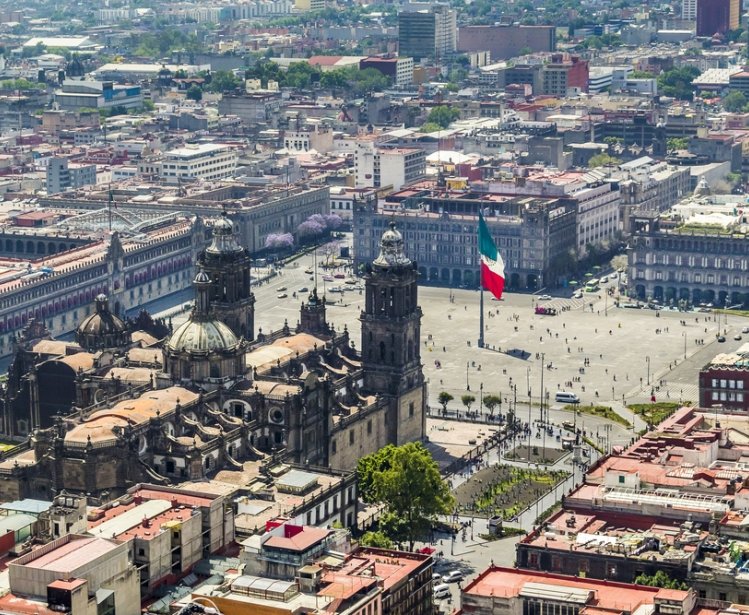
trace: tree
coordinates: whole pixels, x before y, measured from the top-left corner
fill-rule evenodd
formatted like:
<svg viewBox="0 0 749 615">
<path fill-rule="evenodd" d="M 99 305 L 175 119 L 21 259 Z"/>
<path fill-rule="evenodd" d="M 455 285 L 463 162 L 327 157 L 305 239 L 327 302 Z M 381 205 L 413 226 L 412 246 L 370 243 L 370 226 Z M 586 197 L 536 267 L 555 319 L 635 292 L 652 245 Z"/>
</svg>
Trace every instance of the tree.
<svg viewBox="0 0 749 615">
<path fill-rule="evenodd" d="M 390 468 L 394 445 L 387 445 L 376 452 L 360 458 L 357 464 L 358 490 L 359 497 L 366 503 L 372 503 L 377 502 L 377 493 L 375 489 L 375 476 L 378 472 L 382 472 Z"/>
<path fill-rule="evenodd" d="M 471 405 L 475 402 L 476 399 L 474 395 L 470 394 L 465 394 L 461 396 L 461 401 L 466 408 L 467 412 L 470 412 Z"/>
<path fill-rule="evenodd" d="M 359 540 L 359 545 L 364 546 L 388 549 L 392 549 L 394 545 L 392 540 L 382 531 L 369 531 L 364 533 Z"/>
<path fill-rule="evenodd" d="M 659 90 L 664 96 L 668 96 L 683 100 L 692 100 L 695 88 L 691 83 L 700 73 L 700 69 L 689 65 L 663 72 L 657 77 Z"/>
<path fill-rule="evenodd" d="M 439 402 L 442 407 L 443 415 L 447 415 L 447 406 L 455 397 L 447 391 L 441 391 L 438 397 Z"/>
<path fill-rule="evenodd" d="M 243 80 L 234 76 L 233 72 L 227 71 L 217 71 L 211 75 L 210 82 L 207 86 L 206 90 L 216 93 L 221 93 L 233 91 L 243 86 Z"/>
<path fill-rule="evenodd" d="M 386 509 L 380 520 L 380 530 L 389 538 L 398 544 L 407 542 L 412 550 L 414 542 L 426 534 L 436 516 L 452 512 L 455 501 L 446 482 L 441 477 L 438 466 L 427 449 L 418 441 L 395 447 L 390 445 L 385 453 L 381 450 L 360 460 L 357 470 L 360 485 L 364 484 L 371 501 L 382 504 Z M 378 465 L 386 469 L 376 470 Z"/>
<path fill-rule="evenodd" d="M 438 125 L 442 128 L 446 128 L 461 115 L 457 108 L 450 106 L 440 105 L 432 108 L 427 118 L 427 123 L 433 123 Z"/>
<path fill-rule="evenodd" d="M 671 589 L 676 589 L 683 590 L 687 589 L 687 584 L 677 579 L 673 579 L 665 572 L 659 569 L 654 575 L 640 574 L 635 579 L 635 584 Z"/>
<path fill-rule="evenodd" d="M 740 112 L 747 104 L 747 98 L 742 92 L 734 91 L 726 95 L 723 99 L 723 106 L 727 112 Z"/>
<path fill-rule="evenodd" d="M 200 101 L 202 99 L 203 93 L 202 89 L 196 84 L 194 84 L 186 91 L 186 98 L 190 100 L 196 101 Z"/>
<path fill-rule="evenodd" d="M 689 142 L 689 138 L 684 138 L 675 137 L 667 139 L 667 151 L 675 151 L 687 149 Z"/>
<path fill-rule="evenodd" d="M 419 132 L 425 133 L 429 133 L 436 132 L 442 129 L 440 125 L 433 122 L 427 122 L 419 128 Z"/>
<path fill-rule="evenodd" d="M 615 166 L 621 164 L 621 160 L 617 158 L 611 156 L 605 153 L 601 153 L 593 156 L 589 159 L 588 167 L 593 168 L 604 166 Z"/>
<path fill-rule="evenodd" d="M 274 233 L 267 236 L 265 242 L 265 248 L 275 250 L 289 248 L 293 247 L 294 239 L 291 233 L 276 234 Z"/>
<path fill-rule="evenodd" d="M 483 403 L 489 411 L 489 416 L 493 418 L 494 411 L 497 406 L 501 404 L 501 396 L 496 395 L 492 394 L 487 394 L 483 399 Z"/>
</svg>

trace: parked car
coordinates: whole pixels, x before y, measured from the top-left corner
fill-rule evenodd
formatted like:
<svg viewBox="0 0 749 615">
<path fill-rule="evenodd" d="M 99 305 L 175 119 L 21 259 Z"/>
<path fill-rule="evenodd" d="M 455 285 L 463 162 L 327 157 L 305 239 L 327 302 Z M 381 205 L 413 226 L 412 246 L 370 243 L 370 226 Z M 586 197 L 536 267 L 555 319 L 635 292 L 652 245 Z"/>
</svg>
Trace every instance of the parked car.
<svg viewBox="0 0 749 615">
<path fill-rule="evenodd" d="M 438 584 L 434 586 L 433 590 L 433 594 L 435 599 L 442 599 L 451 596 L 450 586 L 444 583 L 442 584 Z"/>
<path fill-rule="evenodd" d="M 538 297 L 538 300 L 543 301 L 547 301 L 552 300 L 552 297 L 549 295 L 545 294 Z"/>
<path fill-rule="evenodd" d="M 463 573 L 458 570 L 453 570 L 447 574 L 442 577 L 444 583 L 448 583 L 462 581 L 464 577 Z"/>
</svg>

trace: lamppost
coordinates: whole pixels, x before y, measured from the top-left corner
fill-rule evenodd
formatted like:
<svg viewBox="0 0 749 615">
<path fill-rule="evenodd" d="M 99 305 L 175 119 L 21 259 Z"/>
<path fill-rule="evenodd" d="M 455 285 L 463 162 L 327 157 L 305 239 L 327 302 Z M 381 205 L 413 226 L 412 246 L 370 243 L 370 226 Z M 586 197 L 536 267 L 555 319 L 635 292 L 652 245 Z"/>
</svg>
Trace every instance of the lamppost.
<svg viewBox="0 0 749 615">
<path fill-rule="evenodd" d="M 542 352 L 541 355 L 541 405 L 540 415 L 542 427 L 545 425 L 544 412 L 544 400 L 543 396 L 544 388 L 544 382 L 545 360 L 545 353 Z"/>
<path fill-rule="evenodd" d="M 470 391 L 469 377 L 469 363 L 467 360 L 466 365 L 466 390 L 469 391 Z"/>
<path fill-rule="evenodd" d="M 483 382 L 481 382 L 480 385 L 480 403 L 479 418 L 480 418 L 483 412 Z"/>
<path fill-rule="evenodd" d="M 683 332 L 684 342 L 684 358 L 686 361 L 687 355 L 687 333 L 685 332 Z"/>
<path fill-rule="evenodd" d="M 529 392 L 529 398 L 530 396 L 530 375 L 531 367 L 529 366 L 527 366 L 527 374 L 526 372 L 527 378 L 527 389 Z"/>
<path fill-rule="evenodd" d="M 650 383 L 650 359 L 649 354 L 647 357 L 646 355 L 647 373 L 647 384 L 649 387 Z"/>
</svg>

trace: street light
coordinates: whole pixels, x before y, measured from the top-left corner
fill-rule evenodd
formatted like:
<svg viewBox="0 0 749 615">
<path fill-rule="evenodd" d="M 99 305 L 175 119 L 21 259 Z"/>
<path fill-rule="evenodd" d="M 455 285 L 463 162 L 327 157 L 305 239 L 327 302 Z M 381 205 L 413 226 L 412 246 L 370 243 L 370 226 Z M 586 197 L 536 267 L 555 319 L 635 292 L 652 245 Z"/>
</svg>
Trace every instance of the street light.
<svg viewBox="0 0 749 615">
<path fill-rule="evenodd" d="M 467 360 L 466 365 L 466 390 L 469 391 L 470 391 L 469 377 L 469 363 Z"/>
<path fill-rule="evenodd" d="M 685 332 L 683 332 L 684 342 L 684 358 L 686 361 L 687 355 L 687 333 Z"/>
<path fill-rule="evenodd" d="M 647 384 L 649 387 L 650 383 L 650 359 L 649 354 L 647 357 L 646 355 L 647 371 Z"/>
<path fill-rule="evenodd" d="M 480 418 L 483 412 L 483 382 L 481 382 L 480 385 L 480 405 L 479 416 Z"/>
</svg>

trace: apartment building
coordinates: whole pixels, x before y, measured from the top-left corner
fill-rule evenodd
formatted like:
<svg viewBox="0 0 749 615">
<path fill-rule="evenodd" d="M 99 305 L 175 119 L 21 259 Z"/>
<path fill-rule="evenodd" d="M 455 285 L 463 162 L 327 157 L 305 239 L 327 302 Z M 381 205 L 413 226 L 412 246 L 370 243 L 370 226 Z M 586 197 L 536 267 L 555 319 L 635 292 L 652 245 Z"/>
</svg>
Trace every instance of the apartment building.
<svg viewBox="0 0 749 615">
<path fill-rule="evenodd" d="M 373 187 L 378 188 L 390 186 L 395 190 L 423 178 L 426 173 L 426 152 L 419 148 L 400 147 L 396 148 L 380 146 L 374 140 L 357 140 L 354 155 L 354 163 L 356 183 L 357 188 Z"/>
<path fill-rule="evenodd" d="M 92 164 L 83 164 L 69 161 L 69 158 L 57 157 L 52 157 L 48 162 L 46 169 L 46 182 L 47 194 L 50 195 L 59 193 L 89 185 L 96 185 L 96 165 Z"/>
<path fill-rule="evenodd" d="M 455 52 L 457 45 L 457 16 L 454 10 L 445 5 L 433 5 L 423 4 L 425 8 L 416 10 L 411 9 L 401 11 L 398 16 L 399 34 L 398 33 L 399 55 L 413 58 L 418 61 L 424 58 L 441 58 Z"/>
<path fill-rule="evenodd" d="M 234 148 L 226 145 L 216 144 L 189 144 L 166 152 L 161 163 L 161 176 L 169 183 L 189 182 L 196 180 L 214 180 L 227 178 L 233 176 L 237 165 L 238 156 Z"/>
</svg>

